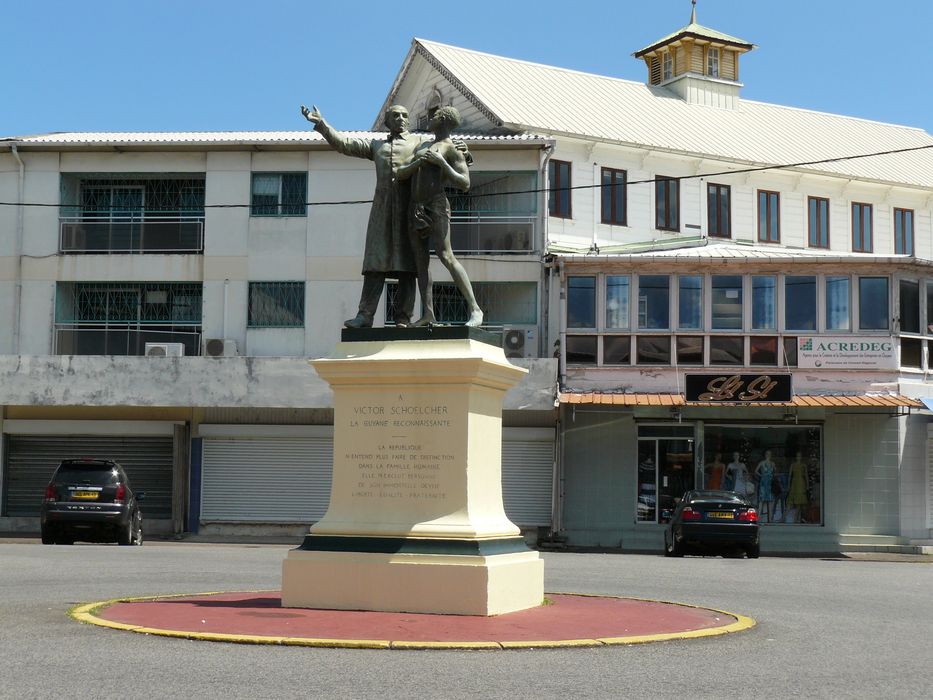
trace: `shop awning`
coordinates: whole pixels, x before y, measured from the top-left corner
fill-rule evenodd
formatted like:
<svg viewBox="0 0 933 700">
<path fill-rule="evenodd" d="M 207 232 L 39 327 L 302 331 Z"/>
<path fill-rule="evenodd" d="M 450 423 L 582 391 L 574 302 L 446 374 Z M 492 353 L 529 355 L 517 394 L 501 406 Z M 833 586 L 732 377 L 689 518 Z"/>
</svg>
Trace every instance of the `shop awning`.
<svg viewBox="0 0 933 700">
<path fill-rule="evenodd" d="M 789 402 L 728 403 L 724 402 L 686 402 L 683 394 L 663 393 L 630 393 L 599 391 L 586 392 L 566 391 L 559 394 L 560 404 L 595 404 L 621 406 L 644 406 L 667 407 L 690 406 L 733 406 L 740 405 L 744 407 L 790 407 L 807 408 L 811 407 L 852 408 L 898 408 L 902 407 L 915 408 L 924 408 L 922 400 L 911 398 L 898 394 L 820 395 L 797 395 Z"/>
</svg>

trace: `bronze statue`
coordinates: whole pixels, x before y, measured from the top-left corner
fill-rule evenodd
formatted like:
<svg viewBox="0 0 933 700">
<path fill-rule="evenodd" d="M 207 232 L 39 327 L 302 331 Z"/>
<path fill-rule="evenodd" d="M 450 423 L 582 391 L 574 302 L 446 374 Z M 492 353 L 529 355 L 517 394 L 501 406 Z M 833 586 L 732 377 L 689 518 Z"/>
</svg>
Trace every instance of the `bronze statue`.
<svg viewBox="0 0 933 700">
<path fill-rule="evenodd" d="M 415 150 L 412 160 L 398 169 L 398 177 L 402 180 L 412 179 L 410 219 L 409 223 L 417 277 L 425 312 L 415 326 L 436 325 L 433 303 L 432 282 L 429 270 L 430 248 L 434 249 L 439 259 L 449 271 L 457 287 L 467 302 L 470 315 L 465 325 L 479 327 L 483 320 L 483 313 L 476 301 L 472 287 L 466 272 L 453 253 L 450 240 L 450 204 L 445 192 L 445 186 L 451 186 L 466 192 L 470 186 L 467 157 L 450 138 L 451 133 L 461 122 L 459 113 L 454 107 L 443 107 L 434 112 L 429 128 L 434 134 L 434 140 L 422 143 Z"/>
<path fill-rule="evenodd" d="M 413 311 L 415 298 L 415 267 L 407 227 L 410 193 L 410 182 L 400 180 L 397 175 L 399 168 L 410 161 L 416 148 L 422 143 L 423 137 L 408 132 L 409 118 L 407 109 L 400 105 L 391 106 L 385 111 L 384 122 L 390 133 L 385 139 L 363 139 L 349 137 L 334 130 L 325 120 L 316 106 L 310 110 L 302 104 L 301 111 L 304 116 L 335 150 L 345 155 L 373 160 L 376 171 L 376 187 L 368 222 L 362 273 L 364 278 L 357 316 L 345 322 L 345 326 L 351 328 L 371 327 L 387 276 L 397 277 L 399 284 L 399 296 L 396 325 L 402 327 L 409 326 Z"/>
</svg>

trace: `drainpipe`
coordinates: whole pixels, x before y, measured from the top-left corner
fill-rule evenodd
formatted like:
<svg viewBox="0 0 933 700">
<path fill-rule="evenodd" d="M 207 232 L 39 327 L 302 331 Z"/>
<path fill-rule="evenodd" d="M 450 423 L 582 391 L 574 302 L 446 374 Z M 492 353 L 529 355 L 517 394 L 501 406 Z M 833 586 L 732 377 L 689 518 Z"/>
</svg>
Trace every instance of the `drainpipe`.
<svg viewBox="0 0 933 700">
<path fill-rule="evenodd" d="M 23 259 L 22 255 L 24 232 L 24 209 L 23 205 L 24 191 L 25 165 L 17 150 L 16 142 L 10 145 L 12 154 L 19 164 L 17 195 L 18 206 L 15 243 L 13 253 L 16 260 L 16 274 L 14 292 L 14 300 L 12 324 L 13 336 L 13 355 L 20 355 L 20 326 L 22 294 Z"/>
<path fill-rule="evenodd" d="M 229 278 L 224 280 L 223 298 L 222 321 L 222 338 L 226 339 L 229 337 L 227 333 L 227 312 L 228 306 L 229 284 Z"/>
<path fill-rule="evenodd" d="M 554 145 L 553 141 L 541 149 L 539 156 L 539 163 L 540 181 L 544 183 L 544 191 L 540 194 L 541 202 L 539 209 L 539 218 L 542 244 L 540 252 L 544 260 L 548 254 L 548 222 L 549 218 L 547 190 L 549 186 L 548 173 L 548 165 L 554 150 Z M 539 290 L 539 307 L 542 311 L 543 318 L 540 319 L 539 328 L 539 350 L 543 348 L 544 357 L 549 357 L 553 354 L 550 345 L 550 298 L 551 270 L 543 264 L 543 289 Z"/>
</svg>

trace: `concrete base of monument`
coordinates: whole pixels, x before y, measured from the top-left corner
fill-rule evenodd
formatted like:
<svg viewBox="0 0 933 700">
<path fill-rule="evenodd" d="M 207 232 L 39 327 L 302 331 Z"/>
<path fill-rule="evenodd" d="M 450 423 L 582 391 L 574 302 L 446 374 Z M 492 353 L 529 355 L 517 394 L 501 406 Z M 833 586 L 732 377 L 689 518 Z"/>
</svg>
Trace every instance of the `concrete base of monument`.
<svg viewBox="0 0 933 700">
<path fill-rule="evenodd" d="M 331 356 L 310 362 L 334 392 L 334 441 L 331 497 L 325 515 L 313 525 L 302 546 L 289 553 L 283 564 L 283 603 L 284 607 L 478 616 L 492 616 L 541 606 L 543 598 L 543 561 L 530 549 L 504 511 L 501 474 L 502 410 L 504 395 L 527 371 L 507 362 L 499 338 L 474 327 L 413 329 L 346 329 Z"/>
<path fill-rule="evenodd" d="M 539 606 L 543 601 L 543 562 L 537 553 L 531 550 L 485 554 L 477 542 L 464 541 L 465 548 L 479 548 L 476 553 L 458 554 L 454 553 L 408 552 L 291 550 L 283 564 L 282 607 L 485 616 L 498 615 Z M 509 549 L 514 542 L 510 539 L 504 548 Z M 486 542 L 487 547 L 496 543 Z"/>
</svg>

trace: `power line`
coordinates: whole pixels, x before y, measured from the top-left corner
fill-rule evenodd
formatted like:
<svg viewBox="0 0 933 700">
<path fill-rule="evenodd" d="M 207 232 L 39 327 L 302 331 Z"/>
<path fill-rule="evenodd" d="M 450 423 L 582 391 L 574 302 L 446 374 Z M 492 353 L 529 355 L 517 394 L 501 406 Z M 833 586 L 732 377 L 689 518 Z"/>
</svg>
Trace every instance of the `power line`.
<svg viewBox="0 0 933 700">
<path fill-rule="evenodd" d="M 933 149 L 933 144 L 927 145 L 807 161 L 776 165 L 756 166 L 738 169 L 726 170 L 683 176 L 667 176 L 626 182 L 623 186 L 655 183 L 659 181 L 682 181 L 696 179 L 811 166 L 874 157 L 899 154 L 924 150 Z M 457 198 L 481 198 L 485 197 L 557 192 L 574 190 L 593 189 L 605 187 L 602 183 L 555 188 L 541 188 L 485 193 L 460 193 Z M 371 204 L 373 199 L 364 200 L 341 200 L 318 202 L 303 202 L 304 207 Z M 71 205 L 48 203 L 24 203 L 0 201 L 0 206 L 49 207 L 78 207 L 81 205 Z M 205 204 L 202 208 L 211 209 L 250 208 L 254 206 L 269 206 L 248 204 Z M 158 211 L 154 207 L 148 211 Z M 177 211 L 177 208 L 166 210 Z"/>
</svg>

